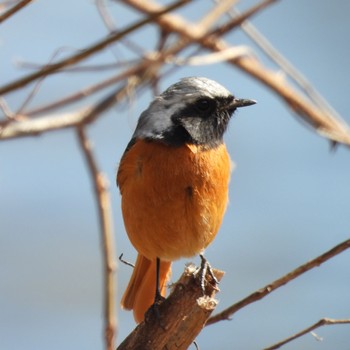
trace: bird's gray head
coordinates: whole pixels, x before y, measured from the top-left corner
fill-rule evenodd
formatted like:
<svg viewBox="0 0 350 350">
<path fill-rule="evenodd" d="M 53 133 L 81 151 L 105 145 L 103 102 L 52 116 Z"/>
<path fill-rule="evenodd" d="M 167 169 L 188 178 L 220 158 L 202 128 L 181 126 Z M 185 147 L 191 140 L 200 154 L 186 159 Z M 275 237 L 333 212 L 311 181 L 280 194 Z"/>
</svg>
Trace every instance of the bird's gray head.
<svg viewBox="0 0 350 350">
<path fill-rule="evenodd" d="M 202 77 L 189 77 L 181 79 L 178 83 L 171 86 L 160 95 L 155 98 L 148 108 L 140 116 L 137 127 L 133 135 L 133 139 L 144 139 L 162 142 L 170 145 L 179 146 L 185 143 L 201 145 L 209 148 L 214 147 L 221 143 L 230 118 L 236 108 L 250 105 L 255 103 L 255 101 L 249 100 L 237 99 L 226 89 L 216 82 Z"/>
</svg>

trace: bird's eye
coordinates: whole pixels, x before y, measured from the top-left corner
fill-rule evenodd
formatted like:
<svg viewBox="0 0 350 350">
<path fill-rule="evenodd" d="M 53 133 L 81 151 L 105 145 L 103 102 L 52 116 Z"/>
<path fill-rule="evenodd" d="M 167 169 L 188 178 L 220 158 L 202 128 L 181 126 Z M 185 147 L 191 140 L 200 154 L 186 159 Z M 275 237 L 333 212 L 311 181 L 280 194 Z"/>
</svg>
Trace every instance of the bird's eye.
<svg viewBox="0 0 350 350">
<path fill-rule="evenodd" d="M 199 99 L 196 103 L 196 106 L 198 110 L 203 111 L 207 111 L 212 108 L 213 104 L 213 101 L 207 98 L 201 98 L 203 99 Z"/>
</svg>

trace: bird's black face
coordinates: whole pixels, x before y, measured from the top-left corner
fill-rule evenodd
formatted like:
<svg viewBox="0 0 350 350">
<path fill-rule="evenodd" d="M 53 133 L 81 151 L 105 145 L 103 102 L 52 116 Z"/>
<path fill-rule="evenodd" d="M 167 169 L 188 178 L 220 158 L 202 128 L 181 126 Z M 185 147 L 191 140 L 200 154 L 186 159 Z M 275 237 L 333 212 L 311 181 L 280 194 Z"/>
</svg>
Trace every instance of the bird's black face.
<svg viewBox="0 0 350 350">
<path fill-rule="evenodd" d="M 181 109 L 175 112 L 171 117 L 173 123 L 173 127 L 167 131 L 166 135 L 164 135 L 164 141 L 169 144 L 176 145 L 180 145 L 186 143 L 194 144 L 203 146 L 207 148 L 211 148 L 216 146 L 221 143 L 223 139 L 223 135 L 227 128 L 231 116 L 235 109 L 232 105 L 232 101 L 234 101 L 234 97 L 230 95 L 226 97 L 217 97 L 213 98 L 207 97 L 201 97 L 185 106 Z"/>
<path fill-rule="evenodd" d="M 238 99 L 231 95 L 229 91 L 216 82 L 206 78 L 196 77 L 183 78 L 177 83 L 171 86 L 160 95 L 155 98 L 148 108 L 141 114 L 135 131 L 131 143 L 136 139 L 142 139 L 157 142 L 161 142 L 173 146 L 180 146 L 186 144 L 192 144 L 199 145 L 206 148 L 211 148 L 215 147 L 223 142 L 223 135 L 227 128 L 231 116 L 237 108 L 248 106 L 255 103 L 255 101 L 242 99 Z"/>
</svg>

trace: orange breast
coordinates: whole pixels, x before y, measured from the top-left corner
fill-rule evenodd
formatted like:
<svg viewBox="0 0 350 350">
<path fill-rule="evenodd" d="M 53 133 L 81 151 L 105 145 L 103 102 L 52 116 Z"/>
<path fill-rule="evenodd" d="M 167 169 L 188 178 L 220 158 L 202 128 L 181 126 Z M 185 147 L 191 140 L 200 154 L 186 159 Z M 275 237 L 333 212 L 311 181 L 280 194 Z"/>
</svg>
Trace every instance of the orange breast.
<svg viewBox="0 0 350 350">
<path fill-rule="evenodd" d="M 139 253 L 152 260 L 157 257 L 163 260 L 175 260 L 179 258 L 192 256 L 203 251 L 214 238 L 221 224 L 228 200 L 228 186 L 230 175 L 231 162 L 224 144 L 209 150 L 204 150 L 199 147 L 191 145 L 180 147 L 173 147 L 158 143 L 138 140 L 126 153 L 121 162 L 118 173 L 117 180 L 122 196 L 122 210 L 126 230 L 132 243 Z"/>
</svg>

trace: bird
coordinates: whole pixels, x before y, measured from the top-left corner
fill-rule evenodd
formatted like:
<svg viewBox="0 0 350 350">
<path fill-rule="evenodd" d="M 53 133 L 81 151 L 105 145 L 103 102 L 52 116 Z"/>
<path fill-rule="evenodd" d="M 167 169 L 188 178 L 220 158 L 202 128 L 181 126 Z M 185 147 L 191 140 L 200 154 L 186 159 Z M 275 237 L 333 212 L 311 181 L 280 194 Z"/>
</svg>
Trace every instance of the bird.
<svg viewBox="0 0 350 350">
<path fill-rule="evenodd" d="M 257 101 L 237 98 L 217 82 L 204 77 L 186 77 L 171 86 L 153 100 L 147 109 L 141 113 L 135 130 L 120 161 L 117 173 L 117 183 L 121 196 L 121 207 L 125 229 L 130 240 L 138 254 L 130 280 L 121 300 L 121 308 L 128 310 L 132 310 L 136 324 L 142 322 L 146 311 L 156 302 L 166 296 L 166 286 L 171 274 L 171 265 L 173 261 L 203 253 L 205 249 L 214 239 L 221 225 L 228 201 L 228 190 L 232 163 L 223 139 L 231 117 L 237 108 L 253 105 Z"/>
</svg>

